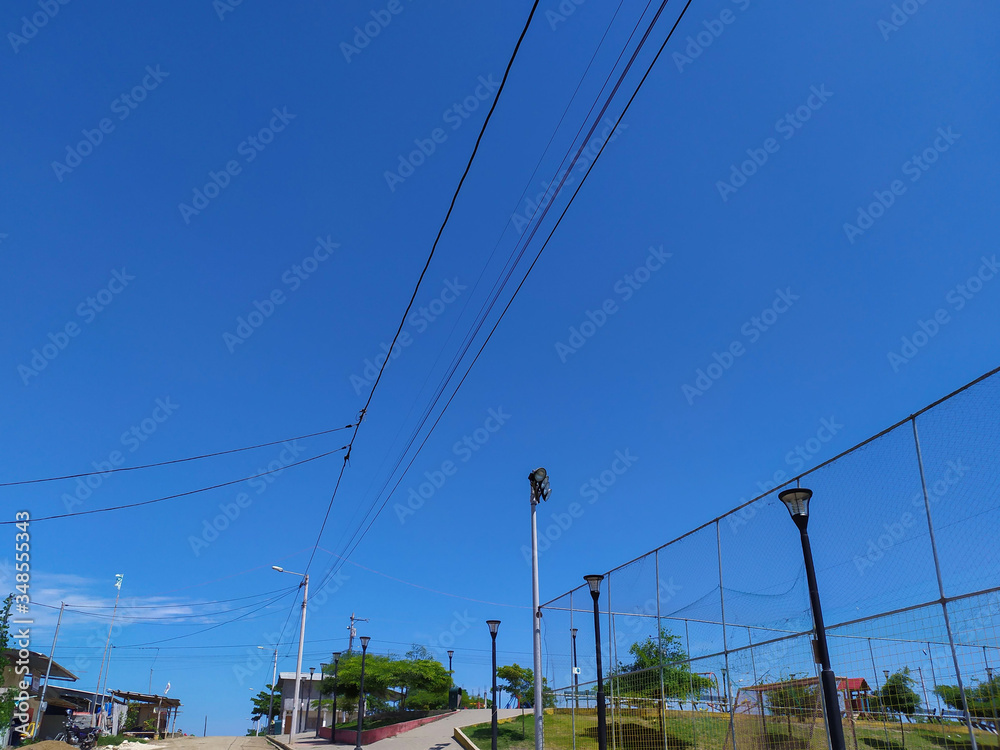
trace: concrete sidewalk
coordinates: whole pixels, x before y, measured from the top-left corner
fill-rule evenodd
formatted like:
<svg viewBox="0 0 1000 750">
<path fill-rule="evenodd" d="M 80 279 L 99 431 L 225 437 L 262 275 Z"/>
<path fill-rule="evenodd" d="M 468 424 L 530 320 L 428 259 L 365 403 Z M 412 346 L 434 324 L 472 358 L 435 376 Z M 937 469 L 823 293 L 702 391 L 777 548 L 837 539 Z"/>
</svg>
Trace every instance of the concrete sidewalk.
<svg viewBox="0 0 1000 750">
<path fill-rule="evenodd" d="M 492 709 L 466 709 L 424 725 L 405 733 L 365 746 L 366 750 L 462 750 L 453 737 L 454 728 L 489 722 L 491 718 Z M 316 739 L 313 732 L 295 735 L 293 750 L 317 750 L 331 747 L 331 743 L 324 739 Z M 499 719 L 520 716 L 520 709 L 498 709 Z M 283 742 L 287 739 L 286 735 L 275 738 Z M 344 748 L 343 743 L 332 747 Z M 530 721 L 531 712 L 527 711 L 528 716 Z"/>
</svg>

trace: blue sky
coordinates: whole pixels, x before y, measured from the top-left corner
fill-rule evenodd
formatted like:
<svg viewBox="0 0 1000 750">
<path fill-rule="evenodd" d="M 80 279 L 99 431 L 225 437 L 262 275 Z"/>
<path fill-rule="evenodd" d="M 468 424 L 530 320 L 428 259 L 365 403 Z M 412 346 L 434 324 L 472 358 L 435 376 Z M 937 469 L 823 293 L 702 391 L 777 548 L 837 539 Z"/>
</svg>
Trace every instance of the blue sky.
<svg viewBox="0 0 1000 750">
<path fill-rule="evenodd" d="M 751 497 L 774 472 L 815 465 L 995 366 L 998 293 L 990 281 L 970 295 L 958 289 L 996 256 L 990 211 L 997 197 L 997 8 L 928 0 L 896 27 L 889 2 L 772 8 L 753 0 L 693 3 L 488 346 L 381 513 L 308 619 L 308 666 L 344 645 L 348 615 L 356 611 L 378 652 L 454 642 L 456 681 L 474 691 L 488 682 L 488 617 L 501 618 L 500 660 L 530 663 L 527 471 L 546 465 L 555 490 L 542 515 L 587 502 L 586 511 L 542 557 L 542 600 L 574 587 L 584 573 L 616 566 Z M 110 461 L 132 466 L 278 440 L 354 423 L 371 387 L 367 367 L 391 341 L 531 4 L 313 2 L 293 8 L 187 0 L 160 9 L 17 0 L 0 15 L 8 46 L 0 77 L 7 93 L 0 257 L 6 382 L 0 467 L 5 482 L 78 473 Z M 125 573 L 123 592 L 132 616 L 183 614 L 187 619 L 130 623 L 116 634 L 110 684 L 130 690 L 170 688 L 185 704 L 182 729 L 242 734 L 250 695 L 270 678 L 263 654 L 291 610 L 295 579 L 270 571 L 272 563 L 302 571 L 309 558 L 342 461 L 341 452 L 259 479 L 130 510 L 35 523 L 31 531 L 36 601 L 111 605 L 115 573 Z M 375 394 L 310 571 L 315 584 L 346 549 L 389 475 L 515 245 L 528 197 L 544 192 L 646 4 L 542 1 L 404 330 L 408 334 Z M 36 517 L 137 502 L 231 481 L 340 448 L 350 433 L 341 431 L 282 446 L 94 479 L 89 497 L 73 480 L 3 488 L 9 515 L 26 508 Z M 108 621 L 71 613 L 55 655 L 94 685 Z M 671 2 L 605 116 L 614 122 L 682 7 Z M 591 505 L 585 484 L 623 459 L 635 459 Z M 788 459 L 825 421 L 842 425 L 820 451 Z M 927 344 L 912 352 L 903 343 L 941 308 L 948 312 Z M 513 274 L 517 283 L 554 220 L 551 213 Z M 42 610 L 34 647 L 49 649 L 53 612 Z M 228 509 L 229 525 L 215 536 L 204 529 Z M 281 646 L 279 669 L 294 668 L 291 646 Z M 513 291 L 508 285 L 472 353 Z M 406 500 L 427 481 L 423 504 Z"/>
</svg>

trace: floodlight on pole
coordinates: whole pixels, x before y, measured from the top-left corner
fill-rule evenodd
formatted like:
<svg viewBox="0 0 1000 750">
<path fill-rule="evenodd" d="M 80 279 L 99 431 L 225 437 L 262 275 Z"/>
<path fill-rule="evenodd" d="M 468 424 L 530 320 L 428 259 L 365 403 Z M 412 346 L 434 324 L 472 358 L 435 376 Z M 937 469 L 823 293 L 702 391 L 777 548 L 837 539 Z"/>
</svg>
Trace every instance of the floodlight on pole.
<svg viewBox="0 0 1000 750">
<path fill-rule="evenodd" d="M 541 616 L 539 588 L 537 530 L 536 510 L 540 502 L 547 500 L 551 493 L 549 478 L 545 468 L 540 467 L 529 473 L 531 518 L 531 549 L 533 618 L 533 673 L 534 689 L 533 712 L 535 729 L 534 740 L 535 750 L 544 750 L 543 723 L 543 686 L 541 640 Z"/>
</svg>

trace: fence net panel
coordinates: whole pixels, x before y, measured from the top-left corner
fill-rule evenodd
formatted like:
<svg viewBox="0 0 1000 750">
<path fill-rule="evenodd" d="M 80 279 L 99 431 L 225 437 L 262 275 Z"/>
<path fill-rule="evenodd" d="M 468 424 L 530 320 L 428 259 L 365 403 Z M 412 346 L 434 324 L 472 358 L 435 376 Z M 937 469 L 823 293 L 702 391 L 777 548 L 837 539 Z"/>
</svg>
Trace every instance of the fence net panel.
<svg viewBox="0 0 1000 750">
<path fill-rule="evenodd" d="M 781 485 L 809 487 L 814 492 L 808 529 L 838 695 L 839 716 L 848 750 L 1000 750 L 1000 648 L 997 627 L 1000 622 L 1000 418 L 1000 376 L 994 372 L 842 455 Z M 598 601 L 603 683 L 598 685 L 593 598 L 585 585 L 542 606 L 544 671 L 551 693 L 545 723 L 545 746 L 562 750 L 597 748 L 598 687 L 605 695 L 608 747 L 614 750 L 823 750 L 829 743 L 802 546 L 785 508 L 775 490 L 605 575 Z"/>
</svg>

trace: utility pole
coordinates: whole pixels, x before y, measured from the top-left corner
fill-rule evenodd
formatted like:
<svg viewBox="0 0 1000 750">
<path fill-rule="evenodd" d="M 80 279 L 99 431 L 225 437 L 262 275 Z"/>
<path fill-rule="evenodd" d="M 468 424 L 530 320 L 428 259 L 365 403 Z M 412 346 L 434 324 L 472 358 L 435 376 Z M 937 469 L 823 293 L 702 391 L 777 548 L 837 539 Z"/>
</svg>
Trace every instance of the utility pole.
<svg viewBox="0 0 1000 750">
<path fill-rule="evenodd" d="M 353 651 L 353 641 L 356 635 L 355 622 L 369 622 L 369 618 L 359 618 L 352 612 L 350 619 L 350 624 L 348 628 L 349 632 L 349 644 L 348 651 L 349 653 Z"/>
<path fill-rule="evenodd" d="M 99 671 L 95 697 L 92 703 L 93 711 L 94 726 L 96 726 L 97 716 L 97 701 L 101 694 L 101 680 L 104 673 L 105 659 L 110 660 L 110 641 L 114 624 L 123 578 L 123 574 L 116 574 L 116 579 L 115 586 L 117 590 L 116 597 L 104 653 Z M 103 709 L 103 697 L 101 703 Z M 110 665 L 108 663 L 108 670 Z"/>
<path fill-rule="evenodd" d="M 45 697 L 50 674 L 62 616 L 65 605 L 63 601 L 61 604 L 49 657 L 48 664 L 41 691 L 38 713 L 38 719 L 35 723 L 35 729 L 32 738 L 36 738 L 41 725 L 41 718 L 44 713 L 46 706 Z"/>
<path fill-rule="evenodd" d="M 207 720 L 208 718 L 206 714 L 205 719 L 203 734 L 203 737 L 207 736 Z"/>
<path fill-rule="evenodd" d="M 534 703 L 533 709 L 535 729 L 534 740 L 535 750 L 543 750 L 543 685 L 541 643 L 541 617 L 539 589 L 536 512 L 538 505 L 549 497 L 551 490 L 547 473 L 544 468 L 538 468 L 529 474 L 531 517 L 531 523 L 533 626 Z"/>
</svg>

